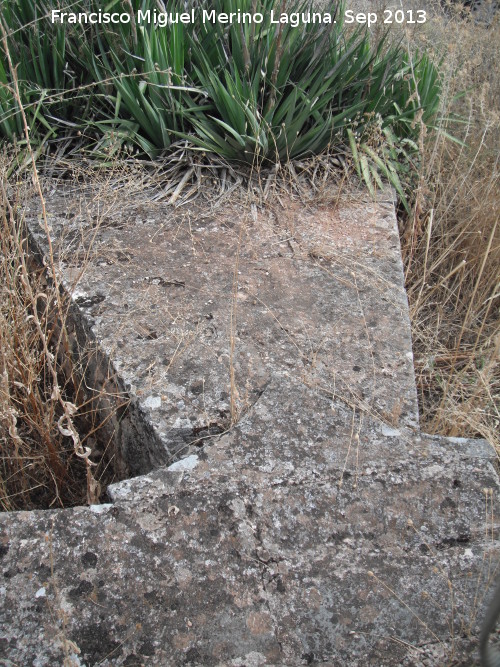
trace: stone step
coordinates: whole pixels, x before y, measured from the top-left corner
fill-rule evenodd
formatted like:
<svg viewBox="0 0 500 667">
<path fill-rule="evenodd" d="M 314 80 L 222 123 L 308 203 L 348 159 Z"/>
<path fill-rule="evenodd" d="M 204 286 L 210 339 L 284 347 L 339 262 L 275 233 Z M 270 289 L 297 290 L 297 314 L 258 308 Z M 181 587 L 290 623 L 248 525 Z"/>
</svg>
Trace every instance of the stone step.
<svg viewBox="0 0 500 667">
<path fill-rule="evenodd" d="M 137 475 L 194 452 L 204 436 L 218 434 L 251 406 L 274 377 L 298 377 L 306 386 L 344 397 L 351 405 L 373 412 L 386 422 L 417 426 L 418 410 L 412 361 L 410 328 L 396 221 L 391 192 L 381 193 L 378 202 L 340 201 L 337 206 L 311 211 L 292 202 L 251 215 L 235 209 L 186 211 L 165 207 L 151 210 L 135 209 L 131 203 L 105 207 L 100 192 L 53 192 L 46 200 L 61 275 L 74 297 L 76 329 L 95 338 L 108 359 L 98 365 L 112 368 L 131 397 L 136 421 L 150 426 L 143 436 L 115 421 L 117 449 L 115 457 L 125 475 Z M 48 254 L 44 232 L 36 220 L 37 204 L 25 212 L 41 253 Z"/>
<path fill-rule="evenodd" d="M 487 592 L 496 574 L 498 555 L 495 508 L 498 483 L 490 447 L 482 441 L 452 441 L 405 433 L 384 434 L 384 426 L 368 417 L 350 440 L 341 429 L 331 434 L 328 424 L 331 403 L 311 412 L 307 397 L 296 405 L 296 414 L 305 428 L 304 438 L 292 438 L 279 424 L 270 426 L 266 418 L 286 391 L 291 404 L 300 397 L 296 386 L 268 392 L 237 427 L 199 454 L 162 469 L 121 483 L 110 489 L 114 504 L 55 511 L 16 513 L 2 516 L 4 592 L 4 655 L 17 664 L 62 664 L 64 652 L 80 650 L 78 665 L 287 665 L 318 664 L 343 665 L 419 665 L 474 664 L 473 641 Z M 319 431 L 321 442 L 309 443 L 308 436 Z"/>
<path fill-rule="evenodd" d="M 385 193 L 375 203 L 343 202 L 340 206 L 307 210 L 290 201 L 275 209 L 227 211 L 136 211 L 124 201 L 120 212 L 105 215 L 97 192 L 52 193 L 47 202 L 55 240 L 61 239 L 58 261 L 66 286 L 74 288 L 76 339 L 94 335 L 111 379 L 131 393 L 129 412 L 117 419 L 116 452 L 123 472 L 133 476 L 109 487 L 110 504 L 59 510 L 5 514 L 0 517 L 4 600 L 0 654 L 7 664 L 140 665 L 244 666 L 283 665 L 413 666 L 478 664 L 475 644 L 482 611 L 498 572 L 496 455 L 487 442 L 427 436 L 419 432 L 408 313 L 393 203 Z M 39 250 L 44 253 L 43 236 L 31 225 Z M 84 244 L 94 228 L 93 248 Z"/>
</svg>

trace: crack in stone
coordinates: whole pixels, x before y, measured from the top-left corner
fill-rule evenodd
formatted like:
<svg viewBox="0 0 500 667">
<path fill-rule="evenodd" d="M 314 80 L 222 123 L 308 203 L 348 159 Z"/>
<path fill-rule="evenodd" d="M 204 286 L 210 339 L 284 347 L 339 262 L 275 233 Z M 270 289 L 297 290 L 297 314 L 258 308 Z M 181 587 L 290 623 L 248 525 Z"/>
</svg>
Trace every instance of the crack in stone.
<svg viewBox="0 0 500 667">
<path fill-rule="evenodd" d="M 285 559 L 271 554 L 265 549 L 262 537 L 262 532 L 260 524 L 256 523 L 253 527 L 254 538 L 257 545 L 255 549 L 255 559 L 260 565 L 261 580 L 266 608 L 273 623 L 273 633 L 280 652 L 280 655 L 284 657 L 284 649 L 282 640 L 280 639 L 279 632 L 278 622 L 273 611 L 270 603 L 270 599 L 273 595 L 268 588 L 268 584 L 278 578 L 279 574 L 272 574 L 269 566 L 270 562 L 277 565 Z M 253 507 L 250 505 L 250 515 L 253 516 Z"/>
</svg>

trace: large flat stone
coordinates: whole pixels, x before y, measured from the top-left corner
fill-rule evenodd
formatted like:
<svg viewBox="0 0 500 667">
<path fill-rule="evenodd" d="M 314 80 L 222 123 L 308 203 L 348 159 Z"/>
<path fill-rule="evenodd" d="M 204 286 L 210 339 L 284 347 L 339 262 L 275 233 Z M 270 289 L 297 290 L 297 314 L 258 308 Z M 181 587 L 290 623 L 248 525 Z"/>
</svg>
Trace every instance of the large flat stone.
<svg viewBox="0 0 500 667">
<path fill-rule="evenodd" d="M 113 505 L 56 511 L 3 515 L 4 655 L 18 664 L 60 664 L 67 639 L 79 646 L 81 665 L 290 665 L 313 664 L 354 665 L 442 665 L 455 653 L 456 664 L 474 665 L 473 640 L 463 638 L 469 631 L 473 638 L 498 558 L 489 489 L 499 491 L 491 451 L 486 443 L 418 437 L 400 432 L 384 436 L 382 425 L 366 418 L 359 430 L 359 448 L 341 430 L 328 434 L 332 402 L 322 401 L 313 415 L 308 402 L 318 395 L 302 396 L 295 385 L 287 391 L 293 410 L 305 428 L 304 439 L 290 438 L 280 425 L 269 427 L 266 417 L 280 399 L 280 392 L 267 391 L 245 420 L 184 470 L 159 470 L 112 487 Z M 326 438 L 320 443 L 307 443 L 312 431 Z M 372 462 L 369 452 L 381 449 Z"/>
<path fill-rule="evenodd" d="M 337 395 L 388 422 L 417 425 L 418 413 L 411 352 L 410 328 L 394 208 L 390 193 L 383 193 L 377 203 L 349 201 L 311 211 L 290 201 L 252 215 L 234 207 L 215 213 L 202 210 L 173 211 L 171 207 L 148 209 L 106 204 L 103 193 L 85 190 L 51 193 L 46 202 L 60 271 L 78 306 L 75 316 L 78 328 L 95 337 L 133 399 L 133 406 L 141 420 L 154 428 L 143 437 L 123 435 L 116 455 L 125 474 L 140 474 L 194 452 L 202 437 L 224 431 L 233 420 L 249 409 L 272 379 L 289 376 Z M 25 211 L 42 254 L 48 251 L 43 231 L 36 221 L 36 203 Z"/>
</svg>

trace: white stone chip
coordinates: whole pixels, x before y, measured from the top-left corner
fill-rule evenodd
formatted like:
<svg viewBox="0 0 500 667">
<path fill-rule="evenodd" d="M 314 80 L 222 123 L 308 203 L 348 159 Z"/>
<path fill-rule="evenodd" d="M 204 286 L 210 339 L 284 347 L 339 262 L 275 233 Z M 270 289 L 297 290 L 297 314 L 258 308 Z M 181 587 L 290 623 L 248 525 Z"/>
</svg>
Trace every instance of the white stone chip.
<svg viewBox="0 0 500 667">
<path fill-rule="evenodd" d="M 382 426 L 382 434 L 387 437 L 397 437 L 401 435 L 401 431 L 398 429 L 392 428 L 384 424 Z"/>
<path fill-rule="evenodd" d="M 159 396 L 148 396 L 143 403 L 144 406 L 152 409 L 156 409 L 161 407 L 162 401 L 161 397 Z"/>
<path fill-rule="evenodd" d="M 195 468 L 198 464 L 199 460 L 197 455 L 191 455 L 174 463 L 168 467 L 168 471 L 176 471 L 191 470 Z"/>
<path fill-rule="evenodd" d="M 90 511 L 94 513 L 99 514 L 106 512 L 108 509 L 112 507 L 112 503 L 106 503 L 104 504 L 98 504 L 90 505 L 89 507 Z"/>
</svg>

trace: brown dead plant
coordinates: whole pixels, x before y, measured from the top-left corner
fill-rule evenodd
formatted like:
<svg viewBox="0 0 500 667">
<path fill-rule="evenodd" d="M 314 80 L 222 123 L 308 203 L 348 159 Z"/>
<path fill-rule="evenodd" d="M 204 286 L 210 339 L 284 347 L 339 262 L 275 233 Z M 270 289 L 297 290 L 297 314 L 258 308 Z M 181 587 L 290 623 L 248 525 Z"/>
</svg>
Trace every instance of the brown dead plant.
<svg viewBox="0 0 500 667">
<path fill-rule="evenodd" d="M 500 83 L 496 71 L 496 51 L 500 42 L 500 23 L 498 15 L 491 23 L 480 22 L 455 11 L 451 16 L 439 10 L 433 14 L 425 29 L 412 35 L 413 46 L 436 50 L 436 57 L 443 57 L 443 102 L 441 128 L 460 141 L 451 141 L 441 132 L 426 138 L 419 182 L 419 192 L 412 217 L 405 222 L 402 231 L 402 242 L 413 331 L 415 361 L 423 430 L 453 436 L 483 436 L 499 449 L 500 401 L 500 374 L 499 365 L 500 339 L 500 228 L 499 223 L 500 187 Z M 460 118 L 459 122 L 448 122 L 452 114 Z"/>
</svg>

